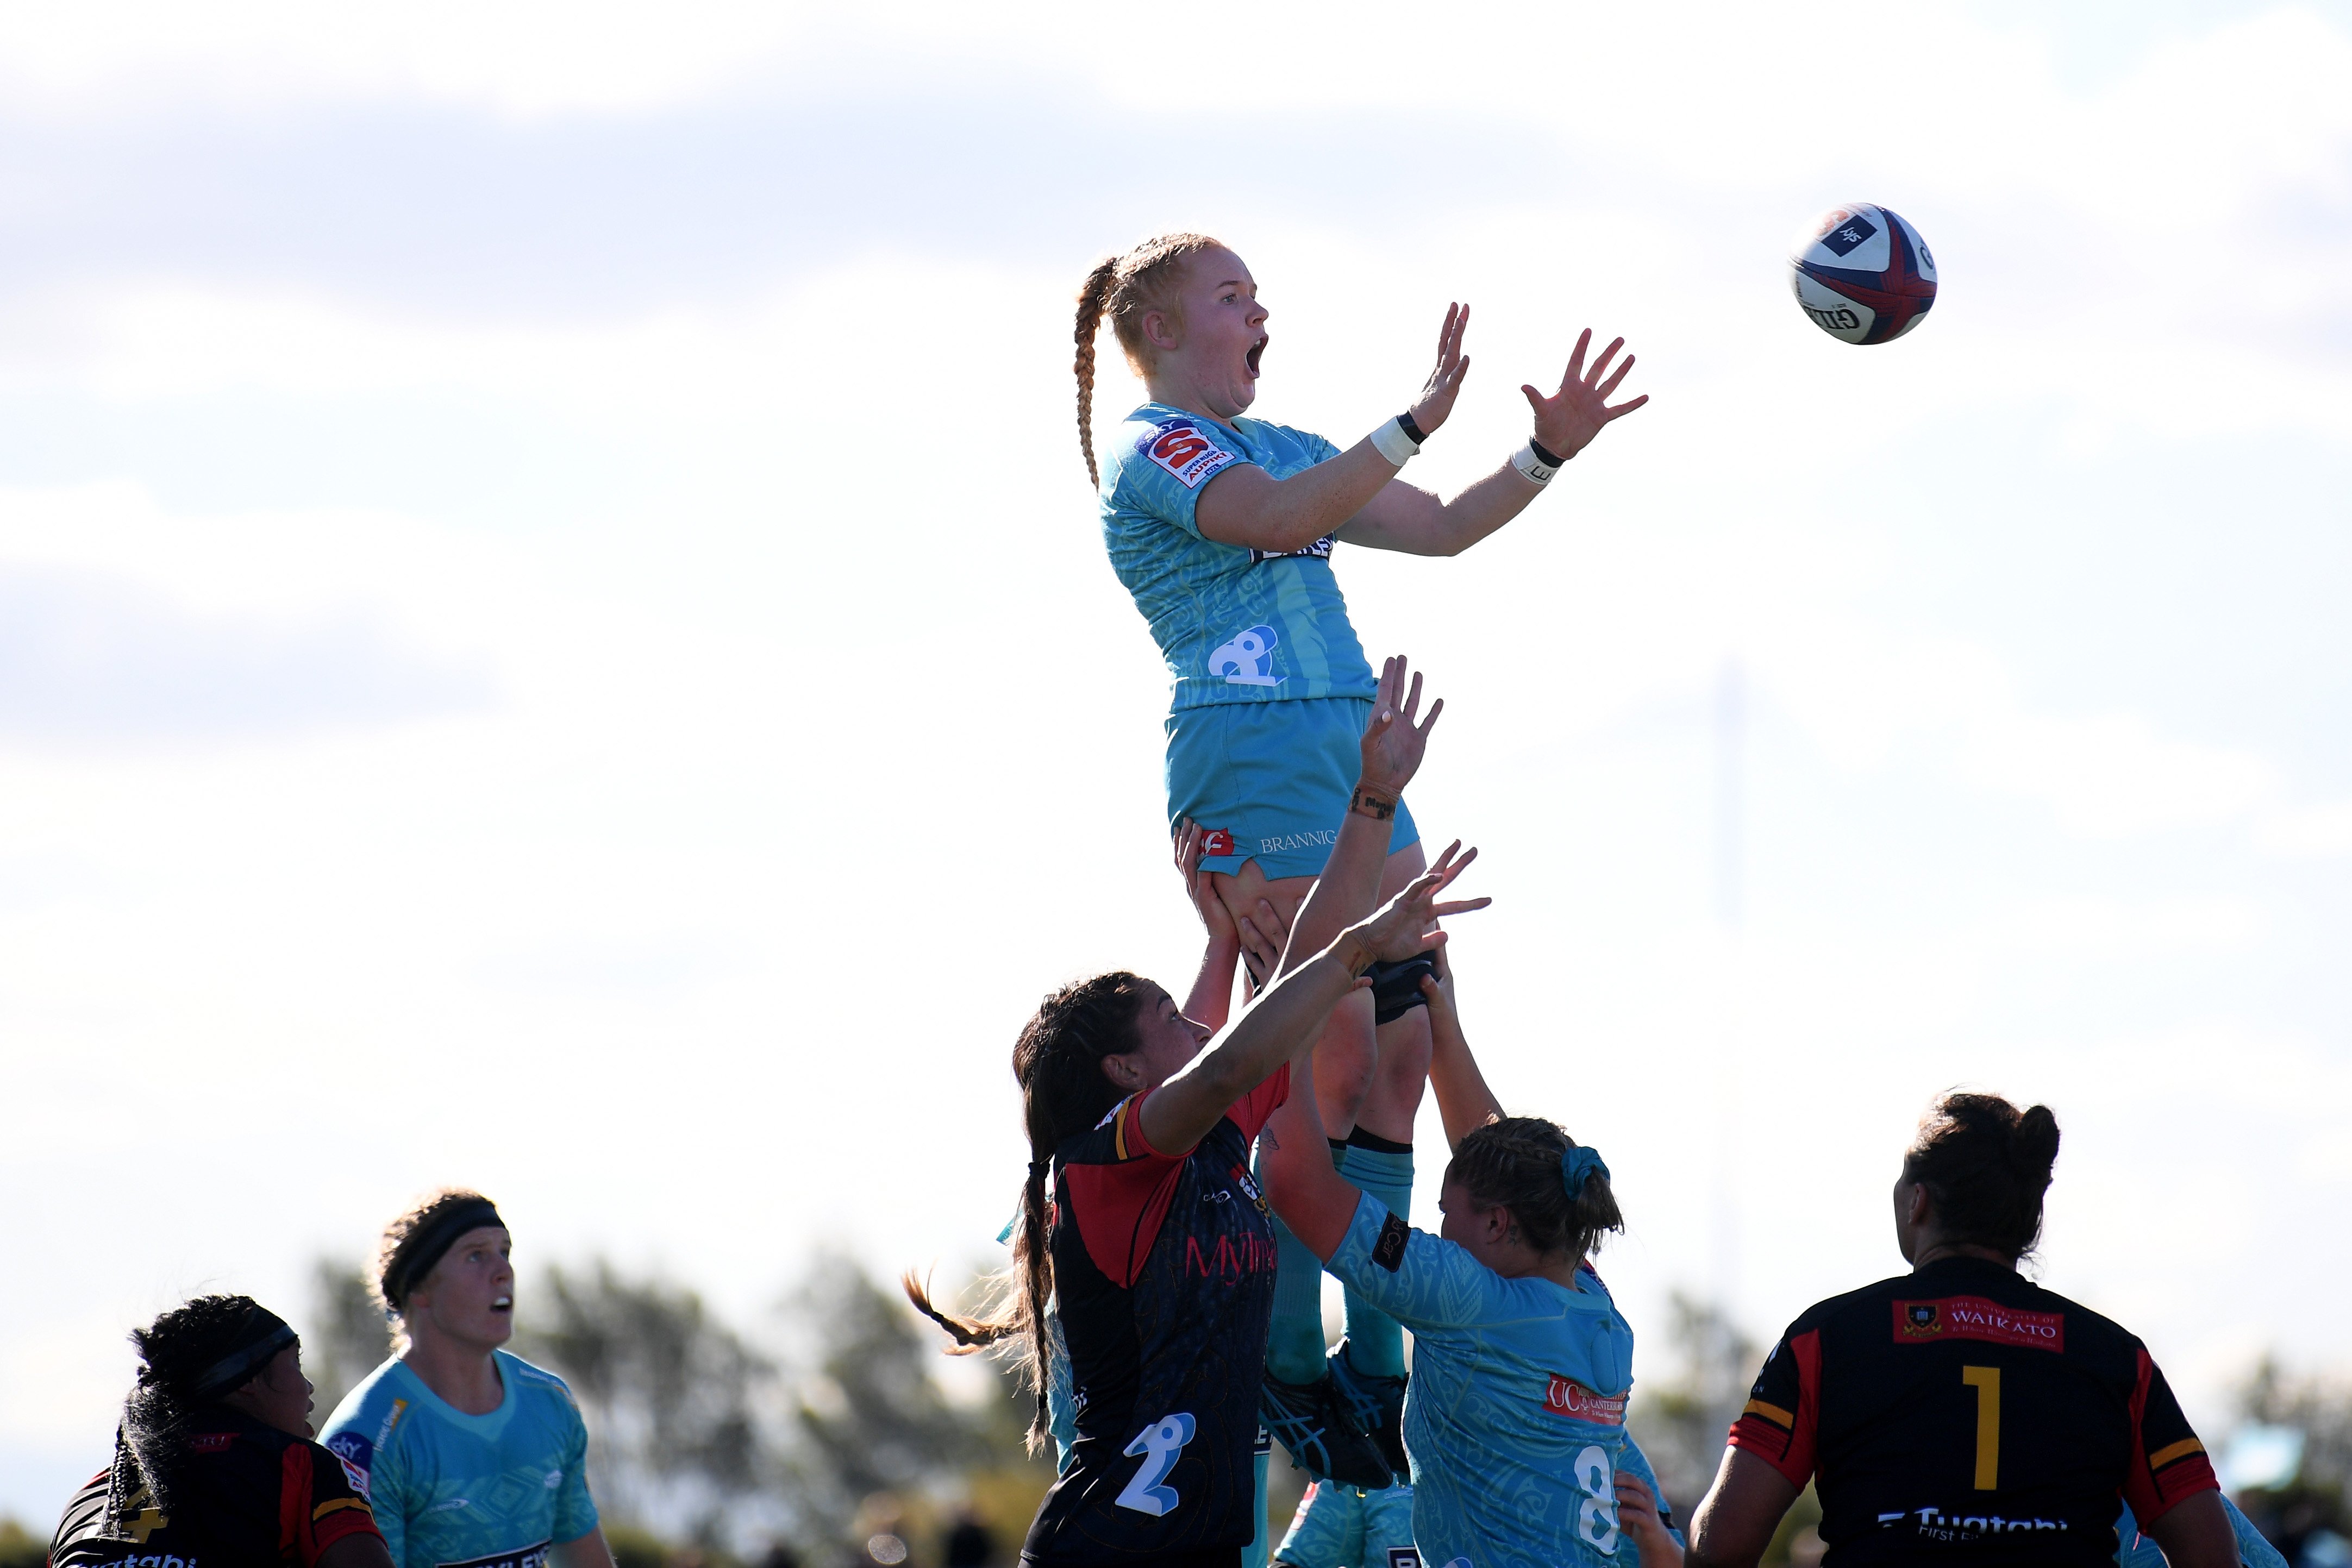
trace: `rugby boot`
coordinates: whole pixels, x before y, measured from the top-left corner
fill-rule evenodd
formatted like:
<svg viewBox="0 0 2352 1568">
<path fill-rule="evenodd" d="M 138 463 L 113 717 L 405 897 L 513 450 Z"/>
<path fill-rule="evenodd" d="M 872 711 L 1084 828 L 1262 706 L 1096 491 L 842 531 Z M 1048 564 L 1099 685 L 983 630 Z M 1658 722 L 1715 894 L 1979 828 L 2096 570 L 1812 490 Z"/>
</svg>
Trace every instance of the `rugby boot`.
<svg viewBox="0 0 2352 1568">
<path fill-rule="evenodd" d="M 1345 1340 L 1328 1354 L 1327 1364 L 1331 1381 L 1337 1385 L 1357 1427 L 1372 1438 L 1397 1480 L 1409 1476 L 1408 1461 L 1402 1443 L 1401 1422 L 1408 1378 L 1365 1374 L 1356 1370 L 1349 1353 L 1349 1343 Z"/>
<path fill-rule="evenodd" d="M 1328 1481 L 1371 1490 L 1389 1487 L 1394 1477 L 1378 1445 L 1357 1426 L 1349 1414 L 1347 1402 L 1328 1373 L 1307 1385 L 1287 1383 L 1268 1374 L 1262 1384 L 1260 1420 L 1289 1455 L 1294 1465 L 1318 1481 Z"/>
</svg>

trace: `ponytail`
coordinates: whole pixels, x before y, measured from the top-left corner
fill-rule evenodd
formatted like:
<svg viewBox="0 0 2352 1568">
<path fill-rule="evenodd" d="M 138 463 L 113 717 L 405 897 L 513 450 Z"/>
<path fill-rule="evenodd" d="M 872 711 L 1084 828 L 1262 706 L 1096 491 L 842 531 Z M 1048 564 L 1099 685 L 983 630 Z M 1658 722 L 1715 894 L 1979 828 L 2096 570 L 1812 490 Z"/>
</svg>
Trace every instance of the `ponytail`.
<svg viewBox="0 0 2352 1568">
<path fill-rule="evenodd" d="M 2053 1113 L 2039 1103 L 2021 1112 L 2000 1095 L 1953 1092 L 1940 1097 L 1923 1118 L 1905 1161 L 1904 1179 L 1926 1186 L 1942 1228 L 1952 1241 L 1986 1247 L 2016 1260 L 2031 1253 L 2039 1241 L 2044 1204 L 2061 1140 Z"/>
<path fill-rule="evenodd" d="M 1012 1064 L 1024 1098 L 1024 1115 L 1031 1153 L 1013 1234 L 1012 1265 L 996 1279 L 995 1302 L 984 1316 L 967 1318 L 943 1311 L 911 1270 L 902 1277 L 902 1286 L 914 1308 L 953 1337 L 950 1354 L 968 1354 L 1009 1341 L 1023 1341 L 1018 1364 L 1039 1404 L 1027 1436 L 1032 1452 L 1041 1449 L 1049 1431 L 1045 1393 L 1051 1383 L 1052 1337 L 1046 1319 L 1055 1287 L 1049 1236 L 1051 1165 L 1062 1142 L 1099 1124 L 1122 1098 L 1098 1066 L 1102 1058 L 1137 1049 L 1140 1011 L 1149 984 L 1130 972 L 1112 971 L 1066 986 L 1048 996 L 1016 1040 Z"/>
<path fill-rule="evenodd" d="M 1175 231 L 1143 241 L 1121 256 L 1103 258 L 1089 271 L 1077 297 L 1075 334 L 1078 438 L 1091 481 L 1099 486 L 1100 479 L 1092 435 L 1091 420 L 1096 363 L 1095 341 L 1102 320 L 1107 315 L 1129 364 L 1140 374 L 1150 350 L 1142 336 L 1141 317 L 1150 308 L 1173 310 L 1173 286 L 1181 277 L 1184 263 L 1193 255 L 1219 246 L 1221 242 L 1203 235 Z"/>
</svg>

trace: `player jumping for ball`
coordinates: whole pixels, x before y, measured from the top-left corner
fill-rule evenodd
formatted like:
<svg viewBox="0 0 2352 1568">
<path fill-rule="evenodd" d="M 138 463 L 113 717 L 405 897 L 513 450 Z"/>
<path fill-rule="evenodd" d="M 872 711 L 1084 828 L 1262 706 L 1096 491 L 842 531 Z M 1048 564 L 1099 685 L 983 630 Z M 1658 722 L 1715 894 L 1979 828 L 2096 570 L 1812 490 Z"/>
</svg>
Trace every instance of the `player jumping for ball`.
<svg viewBox="0 0 2352 1568">
<path fill-rule="evenodd" d="M 1076 313 L 1079 433 L 1114 568 L 1149 624 L 1172 677 L 1165 764 L 1168 821 L 1192 820 L 1208 831 L 1204 868 L 1236 916 L 1268 900 L 1290 920 L 1324 864 L 1349 804 L 1355 747 L 1375 685 L 1330 566 L 1336 541 L 1422 555 L 1456 555 L 1513 519 L 1605 425 L 1647 402 L 1608 402 L 1634 361 L 1613 341 L 1587 365 L 1591 331 L 1580 336 L 1559 391 L 1548 396 L 1527 385 L 1533 435 L 1510 459 L 1448 500 L 1400 481 L 1399 470 L 1447 420 L 1466 371 L 1467 307 L 1448 307 L 1432 373 L 1410 408 L 1346 450 L 1316 434 L 1248 418 L 1269 334 L 1253 276 L 1234 252 L 1205 235 L 1171 233 L 1099 263 L 1086 278 Z M 1287 1450 L 1315 1476 L 1378 1487 L 1400 1455 L 1392 1436 L 1405 1371 L 1396 1326 L 1351 1294 L 1346 1342 L 1331 1364 L 1346 1388 L 1327 1378 L 1315 1260 L 1283 1235 L 1265 1416 Z M 1346 1143 L 1349 1176 L 1402 1214 L 1412 1187 L 1411 1140 L 1430 1050 L 1416 983 L 1428 958 L 1379 977 L 1381 998 L 1350 998 L 1335 1012 L 1316 1054 L 1315 1085 L 1328 1128 Z M 1091 420 L 1096 336 L 1106 319 L 1150 399 L 1126 418 L 1097 461 Z M 1425 865 L 1412 812 L 1393 801 L 1381 895 L 1402 890 Z M 1388 1428 L 1389 1463 L 1355 1432 L 1349 1410 Z"/>
</svg>

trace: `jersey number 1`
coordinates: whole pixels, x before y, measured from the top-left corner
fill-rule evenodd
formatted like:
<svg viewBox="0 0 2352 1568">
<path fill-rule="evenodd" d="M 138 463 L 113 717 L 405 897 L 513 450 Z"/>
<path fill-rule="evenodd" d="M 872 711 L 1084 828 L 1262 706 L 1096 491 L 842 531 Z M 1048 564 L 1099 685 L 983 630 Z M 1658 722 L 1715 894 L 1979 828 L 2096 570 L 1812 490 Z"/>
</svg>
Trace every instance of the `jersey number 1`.
<svg viewBox="0 0 2352 1568">
<path fill-rule="evenodd" d="M 1192 1415 L 1180 1412 L 1164 1417 L 1141 1431 L 1124 1450 L 1125 1456 L 1143 1458 L 1136 1473 L 1115 1500 L 1117 1505 L 1155 1516 L 1163 1516 L 1179 1506 L 1180 1499 L 1176 1489 L 1160 1483 L 1176 1464 L 1183 1448 L 1193 1438 L 1197 1427 Z"/>
<path fill-rule="evenodd" d="M 1962 1367 L 1963 1382 L 1977 1390 L 1977 1423 L 1973 1489 L 1977 1490 L 1996 1490 L 2000 1444 L 2000 1373 L 1999 1368 L 1969 1365 Z"/>
</svg>

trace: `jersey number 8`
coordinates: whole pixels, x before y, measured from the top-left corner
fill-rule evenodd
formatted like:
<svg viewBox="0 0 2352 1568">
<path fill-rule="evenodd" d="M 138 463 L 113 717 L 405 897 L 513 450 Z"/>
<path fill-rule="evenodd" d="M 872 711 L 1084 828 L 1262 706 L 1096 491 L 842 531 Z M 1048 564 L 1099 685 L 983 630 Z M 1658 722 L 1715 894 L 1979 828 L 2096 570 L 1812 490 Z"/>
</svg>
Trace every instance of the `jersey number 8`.
<svg viewBox="0 0 2352 1568">
<path fill-rule="evenodd" d="M 1583 1448 L 1575 1458 L 1571 1472 L 1580 1489 L 1587 1494 L 1579 1505 L 1577 1537 L 1598 1552 L 1613 1555 L 1619 1540 L 1618 1508 L 1613 1481 L 1613 1467 L 1606 1452 L 1595 1444 Z"/>
</svg>

